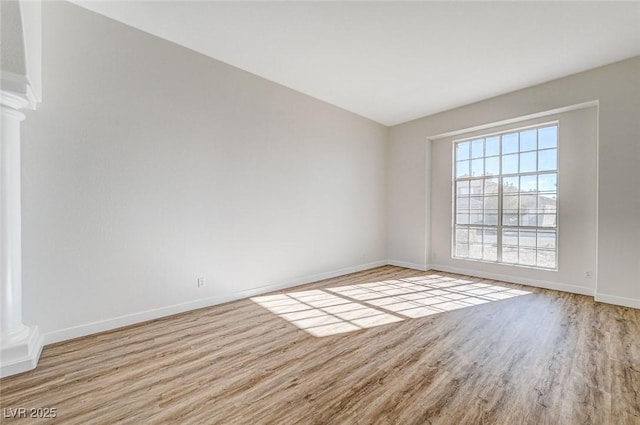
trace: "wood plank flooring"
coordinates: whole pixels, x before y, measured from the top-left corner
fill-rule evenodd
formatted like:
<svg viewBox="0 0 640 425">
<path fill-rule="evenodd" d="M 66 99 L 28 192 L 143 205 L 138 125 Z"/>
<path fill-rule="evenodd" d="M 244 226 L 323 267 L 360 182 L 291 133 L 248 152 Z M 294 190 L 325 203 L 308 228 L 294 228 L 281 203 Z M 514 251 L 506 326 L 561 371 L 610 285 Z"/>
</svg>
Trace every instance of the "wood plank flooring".
<svg viewBox="0 0 640 425">
<path fill-rule="evenodd" d="M 423 272 L 387 266 L 282 291 L 271 297 L 257 297 L 203 309 L 45 347 L 37 370 L 0 380 L 2 423 L 11 424 L 357 424 L 589 424 L 640 425 L 640 310 L 596 303 L 589 297 L 438 272 Z M 7 418 L 9 409 L 23 408 L 55 408 L 57 417 L 49 419 Z"/>
</svg>

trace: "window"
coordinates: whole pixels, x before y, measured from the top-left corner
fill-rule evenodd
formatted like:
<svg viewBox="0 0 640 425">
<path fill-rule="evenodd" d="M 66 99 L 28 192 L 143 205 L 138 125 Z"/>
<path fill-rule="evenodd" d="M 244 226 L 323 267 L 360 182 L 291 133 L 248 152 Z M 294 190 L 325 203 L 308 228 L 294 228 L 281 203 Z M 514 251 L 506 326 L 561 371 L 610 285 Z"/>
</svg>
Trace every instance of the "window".
<svg viewBox="0 0 640 425">
<path fill-rule="evenodd" d="M 458 141 L 454 142 L 454 225 L 452 254 L 454 258 L 518 265 L 546 269 L 557 269 L 557 180 L 558 123 L 553 123 Z"/>
</svg>

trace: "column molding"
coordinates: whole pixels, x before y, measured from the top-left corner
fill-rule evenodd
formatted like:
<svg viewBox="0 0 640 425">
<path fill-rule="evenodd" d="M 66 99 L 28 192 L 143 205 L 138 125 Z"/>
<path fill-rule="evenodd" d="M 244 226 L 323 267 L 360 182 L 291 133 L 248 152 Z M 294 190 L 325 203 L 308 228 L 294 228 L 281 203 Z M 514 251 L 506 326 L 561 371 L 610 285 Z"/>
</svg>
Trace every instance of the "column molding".
<svg viewBox="0 0 640 425">
<path fill-rule="evenodd" d="M 21 193 L 21 123 L 26 117 L 22 110 L 29 109 L 34 110 L 41 99 L 41 77 L 42 45 L 41 0 L 0 0 L 0 23 L 3 28 L 3 47 L 0 51 L 0 62 L 2 66 L 0 72 L 0 181 L 0 378 L 36 368 L 43 346 L 43 338 L 37 326 L 28 326 L 23 323 L 22 274 Z"/>
<path fill-rule="evenodd" d="M 0 102 L 3 106 L 7 106 L 18 111 L 24 109 L 28 109 L 35 110 L 37 105 L 41 100 L 33 89 L 27 77 L 5 70 L 1 70 L 1 79 Z"/>
<path fill-rule="evenodd" d="M 9 376 L 36 368 L 43 346 L 43 338 L 37 326 L 26 326 L 22 321 L 22 278 L 21 193 L 21 161 L 20 157 L 21 143 L 20 126 L 26 115 L 20 110 L 35 106 L 28 95 L 5 90 L 4 83 L 0 95 L 1 124 L 0 155 L 0 362 L 0 377 Z"/>
</svg>

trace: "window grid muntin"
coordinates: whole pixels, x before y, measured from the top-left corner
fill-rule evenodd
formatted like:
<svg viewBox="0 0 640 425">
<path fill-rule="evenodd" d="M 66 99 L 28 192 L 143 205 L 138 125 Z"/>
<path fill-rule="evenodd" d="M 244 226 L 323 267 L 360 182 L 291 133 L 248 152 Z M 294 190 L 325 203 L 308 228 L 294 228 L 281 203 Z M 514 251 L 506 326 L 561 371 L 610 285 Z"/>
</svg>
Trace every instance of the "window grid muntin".
<svg viewBox="0 0 640 425">
<path fill-rule="evenodd" d="M 452 241 L 452 257 L 476 261 L 484 261 L 551 270 L 558 270 L 558 233 L 557 228 L 558 207 L 557 203 L 558 183 L 558 123 L 554 122 L 527 127 L 460 140 L 454 142 L 454 212 L 453 217 L 454 225 Z M 483 200 L 487 197 L 485 180 L 498 179 L 497 208 L 497 225 L 486 224 L 486 205 L 481 210 L 485 218 L 482 224 L 471 223 L 471 214 L 466 224 L 458 224 L 458 184 L 465 181 L 470 189 L 473 181 L 481 181 L 483 190 L 481 196 Z M 458 241 L 457 234 L 459 229 L 495 230 L 497 244 L 490 244 L 491 249 L 496 248 L 496 260 L 491 260 L 484 254 L 486 245 L 483 238 L 479 244 L 472 244 L 469 239 L 466 243 L 467 256 L 459 256 L 458 246 L 465 241 Z M 504 204 L 504 180 L 511 177 L 518 178 L 518 188 L 513 194 L 518 197 L 516 217 L 518 222 L 514 225 L 506 224 L 502 221 L 505 213 Z M 460 145 L 468 142 L 468 160 L 482 158 L 484 167 L 482 174 L 474 176 L 469 162 L 468 176 L 458 177 L 458 149 Z M 503 139 L 505 135 L 515 136 L 516 149 L 512 153 L 517 155 L 518 172 L 503 174 Z M 523 231 L 534 232 L 534 246 L 521 245 L 519 238 L 516 246 L 502 243 L 504 229 L 515 231 L 518 235 Z M 522 194 L 535 197 L 535 208 L 528 208 L 528 215 L 534 217 L 535 225 L 523 225 L 521 199 Z M 535 153 L 535 171 L 521 172 L 521 153 Z M 540 152 L 553 151 L 554 168 L 540 167 Z M 523 148 L 521 141 L 521 134 L 535 131 L 535 148 Z M 538 233 L 553 234 L 553 248 L 538 246 Z M 486 159 L 498 157 L 499 173 L 486 175 Z M 535 176 L 535 191 L 522 192 L 522 177 Z M 553 176 L 555 190 L 540 190 L 543 176 Z M 504 261 L 503 247 L 510 250 L 517 249 L 517 260 L 513 262 Z M 498 153 L 487 156 L 487 140 L 497 139 Z M 482 148 L 483 157 L 475 157 L 471 151 L 473 141 L 482 141 Z M 548 140 L 544 140 L 545 146 L 541 148 L 541 131 L 550 130 L 553 134 L 552 146 L 548 144 Z M 540 201 L 544 196 L 553 200 L 553 208 L 542 210 Z M 482 246 L 482 258 L 471 257 L 471 245 Z M 527 253 L 534 255 L 534 261 L 522 261 L 521 256 Z M 551 225 L 545 226 L 540 217 L 545 218 L 552 215 Z M 542 264 L 541 257 L 552 255 L 552 261 Z M 469 204 L 469 214 L 473 210 Z M 472 196 L 469 189 L 468 198 Z"/>
</svg>

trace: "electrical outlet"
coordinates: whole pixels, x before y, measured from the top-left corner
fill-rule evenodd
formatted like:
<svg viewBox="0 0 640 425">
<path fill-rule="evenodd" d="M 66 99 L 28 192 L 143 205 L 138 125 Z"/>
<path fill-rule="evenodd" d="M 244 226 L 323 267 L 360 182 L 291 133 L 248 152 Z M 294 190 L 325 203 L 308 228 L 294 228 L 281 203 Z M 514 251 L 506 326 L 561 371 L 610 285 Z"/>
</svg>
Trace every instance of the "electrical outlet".
<svg viewBox="0 0 640 425">
<path fill-rule="evenodd" d="M 197 287 L 200 288 L 204 287 L 206 285 L 206 281 L 204 277 L 201 277 L 197 279 Z"/>
<path fill-rule="evenodd" d="M 587 278 L 592 278 L 592 271 L 588 270 L 587 269 L 584 273 L 584 277 Z"/>
</svg>

